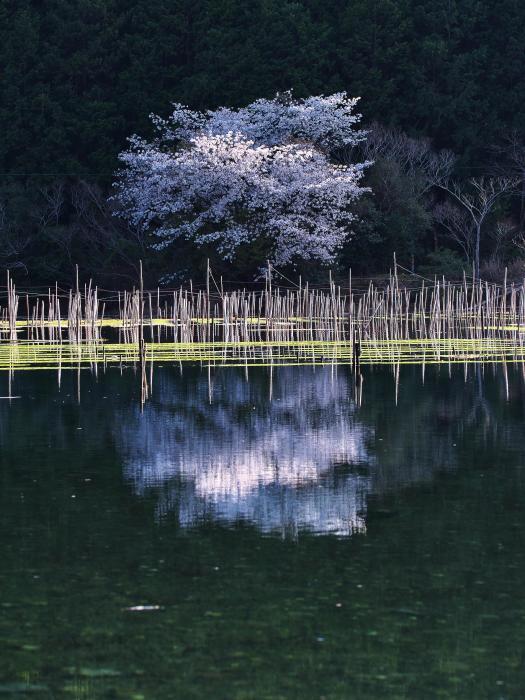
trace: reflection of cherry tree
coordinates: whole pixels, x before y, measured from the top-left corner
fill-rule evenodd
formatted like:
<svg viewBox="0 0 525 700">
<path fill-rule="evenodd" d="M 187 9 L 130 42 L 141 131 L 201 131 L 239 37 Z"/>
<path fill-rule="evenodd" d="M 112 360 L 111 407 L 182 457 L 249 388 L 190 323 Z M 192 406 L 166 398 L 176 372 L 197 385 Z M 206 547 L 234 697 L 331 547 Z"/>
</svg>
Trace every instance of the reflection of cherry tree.
<svg viewBox="0 0 525 700">
<path fill-rule="evenodd" d="M 125 466 L 125 475 L 138 495 L 155 494 L 158 518 L 172 511 L 184 526 L 191 527 L 207 519 L 228 524 L 244 519 L 265 532 L 296 532 L 304 528 L 318 533 L 348 534 L 365 528 L 370 495 L 380 496 L 409 485 L 432 481 L 440 472 L 457 470 L 461 465 L 460 444 L 467 444 L 470 451 L 489 449 L 517 429 L 509 415 L 502 421 L 500 413 L 508 397 L 520 398 L 521 384 L 501 371 L 487 383 L 476 366 L 465 378 L 463 367 L 456 367 L 449 378 L 427 370 L 424 387 L 420 368 L 406 368 L 401 377 L 397 407 L 394 400 L 394 382 L 387 368 L 366 376 L 363 407 L 355 408 L 351 383 L 343 369 L 334 376 L 330 368 L 281 368 L 274 372 L 273 399 L 269 400 L 269 375 L 265 370 L 253 371 L 249 384 L 235 368 L 219 370 L 213 378 L 213 399 L 209 402 L 206 372 L 196 376 L 189 370 L 180 381 L 164 371 L 157 375 L 154 397 L 141 417 L 139 410 L 126 407 L 124 415 L 116 417 L 117 445 Z"/>
<path fill-rule="evenodd" d="M 427 368 L 423 385 L 421 367 L 403 367 L 395 403 L 395 381 L 389 368 L 372 368 L 365 372 L 363 405 L 355 408 L 351 376 L 341 366 L 333 376 L 331 368 L 283 367 L 274 370 L 273 397 L 270 401 L 270 374 L 266 368 L 251 369 L 249 383 L 243 380 L 240 368 L 221 368 L 212 377 L 212 401 L 210 405 L 206 372 L 186 366 L 182 378 L 166 367 L 155 374 L 153 395 L 142 416 L 130 393 L 136 382 L 134 375 L 109 371 L 96 381 L 84 374 L 81 407 L 76 406 L 76 376 L 65 375 L 61 392 L 52 392 L 47 373 L 19 373 L 15 378 L 15 391 L 24 398 L 16 402 L 0 402 L 0 466 L 5 470 L 6 499 L 9 495 L 7 475 L 27 476 L 27 444 L 38 450 L 43 444 L 50 466 L 58 453 L 70 455 L 73 462 L 96 466 L 99 455 L 116 467 L 98 474 L 105 498 L 120 493 L 120 468 L 136 495 L 152 497 L 160 519 L 171 510 L 186 528 L 208 519 L 228 525 L 240 519 L 251 523 L 263 532 L 293 533 L 301 529 L 344 535 L 363 528 L 374 507 L 369 497 L 385 496 L 412 484 L 431 483 L 440 473 L 484 463 L 491 454 L 496 468 L 501 462 L 521 470 L 525 452 L 522 443 L 525 384 L 521 367 L 452 366 L 450 378 L 446 367 Z M 78 472 L 76 468 L 62 471 L 44 470 L 59 491 L 77 488 Z M 36 396 L 29 412 L 23 402 Z"/>
<path fill-rule="evenodd" d="M 119 446 L 125 456 L 126 474 L 141 495 L 150 489 L 159 489 L 159 515 L 176 507 L 182 524 L 193 525 L 208 516 L 222 521 L 249 520 L 265 531 L 307 528 L 318 531 L 346 534 L 362 528 L 366 494 L 369 489 L 370 477 L 349 472 L 343 465 L 371 463 L 365 444 L 371 433 L 355 419 L 355 409 L 347 382 L 332 376 L 330 372 L 282 368 L 275 376 L 272 402 L 268 401 L 268 387 L 263 384 L 246 383 L 240 374 L 225 372 L 216 375 L 213 402 L 209 404 L 206 378 L 178 387 L 165 375 L 156 386 L 156 398 L 130 426 L 128 421 L 118 421 L 118 425 L 129 424 L 119 434 Z M 332 470 L 340 464 L 340 479 Z"/>
</svg>

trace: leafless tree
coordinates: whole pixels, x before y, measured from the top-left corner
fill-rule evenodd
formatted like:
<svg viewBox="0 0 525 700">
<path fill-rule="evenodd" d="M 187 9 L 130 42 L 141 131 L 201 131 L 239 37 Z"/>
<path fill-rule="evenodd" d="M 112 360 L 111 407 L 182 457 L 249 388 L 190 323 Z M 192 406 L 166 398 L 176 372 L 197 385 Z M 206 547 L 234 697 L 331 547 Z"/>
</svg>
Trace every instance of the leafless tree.
<svg viewBox="0 0 525 700">
<path fill-rule="evenodd" d="M 518 233 L 517 229 L 512 220 L 505 219 L 497 222 L 495 227 L 491 232 L 491 237 L 494 239 L 495 245 L 493 253 L 494 258 L 498 258 L 502 249 L 507 245 L 511 244 L 515 244 L 515 240 Z"/>
<path fill-rule="evenodd" d="M 497 201 L 501 196 L 510 192 L 515 189 L 518 183 L 517 179 L 506 177 L 499 177 L 491 178 L 482 177 L 469 179 L 465 187 L 454 181 L 445 181 L 437 183 L 466 213 L 469 224 L 463 235 L 463 240 L 469 239 L 469 245 L 472 252 L 472 260 L 474 264 L 474 274 L 479 277 L 480 261 L 480 245 L 483 226 L 487 218 L 492 212 Z"/>
<path fill-rule="evenodd" d="M 54 224 L 58 224 L 64 203 L 65 199 L 65 187 L 63 182 L 55 182 L 50 185 L 38 189 L 42 198 L 43 205 L 38 214 L 39 221 L 39 225 L 43 227 Z"/>
<path fill-rule="evenodd" d="M 371 161 L 382 159 L 395 162 L 404 174 L 408 175 L 414 189 L 414 194 L 421 196 L 440 183 L 450 178 L 455 162 L 455 155 L 450 150 L 435 151 L 432 147 L 431 139 L 425 138 L 413 138 L 400 131 L 388 129 L 378 124 L 373 124 L 368 134 L 367 140 L 363 142 L 362 148 L 364 152 L 365 159 Z"/>
<path fill-rule="evenodd" d="M 472 265 L 475 253 L 475 232 L 473 223 L 465 210 L 454 204 L 448 201 L 435 205 L 433 212 L 434 221 L 444 228 L 450 238 L 460 247 L 464 254 L 468 264 Z"/>
<path fill-rule="evenodd" d="M 120 219 L 113 216 L 112 205 L 107 199 L 101 189 L 95 184 L 82 180 L 73 189 L 71 193 L 71 201 L 76 214 L 76 223 L 73 228 L 75 233 L 89 248 L 91 256 L 100 261 L 99 265 L 102 270 L 110 259 L 120 260 L 118 267 L 121 271 L 126 267 L 134 272 L 130 276 L 134 280 L 138 275 L 138 258 L 145 256 L 148 243 L 144 231 L 138 227 L 123 223 Z M 112 272 L 112 275 L 129 276 L 122 271 L 118 273 Z M 137 254 L 137 250 L 142 252 L 142 256 Z"/>
</svg>

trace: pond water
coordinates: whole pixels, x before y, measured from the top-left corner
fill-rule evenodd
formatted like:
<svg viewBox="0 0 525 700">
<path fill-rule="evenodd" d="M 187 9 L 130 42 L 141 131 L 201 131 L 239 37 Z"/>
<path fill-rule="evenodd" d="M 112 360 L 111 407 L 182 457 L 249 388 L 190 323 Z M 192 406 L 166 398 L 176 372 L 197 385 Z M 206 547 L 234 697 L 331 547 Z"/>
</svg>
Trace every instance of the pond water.
<svg viewBox="0 0 525 700">
<path fill-rule="evenodd" d="M 446 698 L 523 698 L 525 683 L 525 384 L 521 368 L 462 367 L 402 367 L 397 378 L 389 367 L 364 367 L 362 388 L 357 393 L 351 371 L 344 367 L 288 367 L 223 369 L 156 367 L 151 398 L 141 407 L 139 376 L 130 371 L 82 372 L 79 401 L 76 373 L 63 372 L 59 388 L 56 373 L 41 371 L 16 374 L 11 389 L 20 398 L 0 401 L 0 697 L 168 699 L 179 698 L 249 699 Z"/>
</svg>

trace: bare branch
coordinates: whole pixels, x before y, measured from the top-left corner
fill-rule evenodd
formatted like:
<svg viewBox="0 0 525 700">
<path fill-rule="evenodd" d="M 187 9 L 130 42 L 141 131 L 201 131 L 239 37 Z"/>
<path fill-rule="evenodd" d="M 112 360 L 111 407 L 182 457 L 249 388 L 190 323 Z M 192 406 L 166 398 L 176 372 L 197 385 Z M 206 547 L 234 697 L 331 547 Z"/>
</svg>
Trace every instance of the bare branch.
<svg viewBox="0 0 525 700">
<path fill-rule="evenodd" d="M 447 202 L 436 205 L 433 211 L 434 220 L 446 230 L 450 238 L 460 246 L 469 264 L 473 261 L 475 250 L 475 228 L 467 213 L 458 206 Z"/>
<path fill-rule="evenodd" d="M 455 156 L 451 151 L 445 150 L 437 152 L 433 150 L 430 139 L 409 137 L 401 131 L 388 129 L 378 124 L 373 124 L 367 139 L 362 145 L 363 152 L 367 160 L 374 161 L 380 159 L 392 161 L 396 163 L 406 175 L 410 176 L 418 194 L 425 194 L 433 187 L 449 179 L 455 163 Z"/>
<path fill-rule="evenodd" d="M 518 182 L 515 178 L 501 177 L 490 178 L 482 177 L 478 178 L 471 178 L 467 183 L 467 189 L 462 188 L 460 184 L 454 181 L 440 183 L 439 186 L 445 191 L 460 205 L 470 218 L 474 234 L 474 242 L 473 257 L 476 274 L 479 274 L 481 233 L 484 222 L 492 211 L 498 198 L 516 188 Z"/>
</svg>

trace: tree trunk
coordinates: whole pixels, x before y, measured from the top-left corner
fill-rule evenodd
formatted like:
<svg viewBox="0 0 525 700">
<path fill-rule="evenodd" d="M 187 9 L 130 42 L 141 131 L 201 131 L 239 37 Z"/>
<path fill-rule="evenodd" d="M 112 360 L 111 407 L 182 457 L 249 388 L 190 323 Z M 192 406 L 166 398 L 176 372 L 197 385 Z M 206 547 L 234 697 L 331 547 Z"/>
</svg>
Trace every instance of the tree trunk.
<svg viewBox="0 0 525 700">
<path fill-rule="evenodd" d="M 481 225 L 476 223 L 476 238 L 474 256 L 474 273 L 476 278 L 479 279 L 480 263 L 480 249 L 481 229 Z"/>
<path fill-rule="evenodd" d="M 521 198 L 520 207 L 520 233 L 523 233 L 525 230 L 525 170 L 521 177 L 521 195 L 520 200 Z"/>
</svg>

